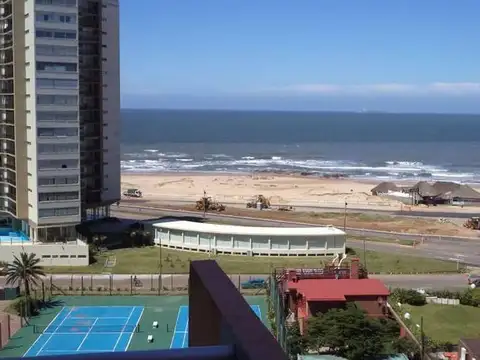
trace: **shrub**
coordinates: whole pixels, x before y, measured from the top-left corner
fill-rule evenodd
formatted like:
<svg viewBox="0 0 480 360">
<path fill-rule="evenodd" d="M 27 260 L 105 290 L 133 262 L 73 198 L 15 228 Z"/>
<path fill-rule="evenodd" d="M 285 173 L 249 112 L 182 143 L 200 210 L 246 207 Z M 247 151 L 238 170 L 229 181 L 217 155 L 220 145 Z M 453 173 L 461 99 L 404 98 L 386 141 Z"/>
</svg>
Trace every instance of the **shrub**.
<svg viewBox="0 0 480 360">
<path fill-rule="evenodd" d="M 28 304 L 27 303 L 27 299 L 23 296 L 14 300 L 9 306 L 10 311 L 22 317 L 28 317 L 33 315 L 37 315 L 42 304 L 41 304 L 40 300 L 36 299 L 29 299 Z"/>
<path fill-rule="evenodd" d="M 411 289 L 396 289 L 392 291 L 390 298 L 395 301 L 404 304 L 408 304 L 414 306 L 421 306 L 426 304 L 426 297 L 422 294 L 415 290 Z"/>
</svg>

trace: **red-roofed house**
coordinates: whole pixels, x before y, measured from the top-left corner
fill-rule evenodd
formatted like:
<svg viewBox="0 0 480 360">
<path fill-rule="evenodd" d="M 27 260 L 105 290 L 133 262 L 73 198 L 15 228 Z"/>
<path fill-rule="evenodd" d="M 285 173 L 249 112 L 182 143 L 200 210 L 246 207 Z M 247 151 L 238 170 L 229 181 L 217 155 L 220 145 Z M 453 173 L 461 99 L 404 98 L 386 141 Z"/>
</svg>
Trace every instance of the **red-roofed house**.
<svg viewBox="0 0 480 360">
<path fill-rule="evenodd" d="M 333 308 L 344 308 L 348 302 L 354 302 L 371 316 L 382 317 L 387 315 L 387 298 L 390 293 L 388 289 L 380 280 L 374 279 L 363 279 L 353 278 L 358 272 L 356 269 L 358 263 L 355 258 L 352 262 L 349 278 L 338 276 L 334 279 L 328 278 L 306 278 L 290 273 L 286 281 L 286 287 L 289 306 L 290 310 L 295 314 L 299 322 L 301 331 L 303 333 L 307 319 L 311 316 L 315 316 L 320 313 L 323 313 Z"/>
</svg>

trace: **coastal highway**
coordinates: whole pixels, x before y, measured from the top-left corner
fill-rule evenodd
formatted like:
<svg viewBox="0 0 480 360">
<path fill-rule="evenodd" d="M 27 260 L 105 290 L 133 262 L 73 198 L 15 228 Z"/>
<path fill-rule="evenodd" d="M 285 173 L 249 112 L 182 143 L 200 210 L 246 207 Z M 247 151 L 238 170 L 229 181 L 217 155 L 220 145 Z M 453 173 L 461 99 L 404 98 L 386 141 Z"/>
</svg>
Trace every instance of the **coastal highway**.
<svg viewBox="0 0 480 360">
<path fill-rule="evenodd" d="M 460 290 L 468 288 L 466 274 L 440 275 L 423 275 L 370 275 L 369 278 L 376 278 L 382 280 L 388 287 L 416 288 L 439 290 L 445 289 L 456 290 Z M 85 283 L 93 282 L 94 286 L 108 286 L 110 275 L 84 275 L 58 274 L 56 275 L 51 275 L 53 283 L 57 286 L 67 288 L 73 283 L 75 288 L 80 286 L 82 275 Z M 162 274 L 162 285 L 168 288 L 173 284 L 174 288 L 188 287 L 188 275 L 180 274 Z M 122 288 L 129 288 L 131 281 L 131 275 L 122 275 L 112 275 L 114 286 Z M 263 275 L 230 275 L 230 277 L 235 284 L 247 281 L 252 278 L 266 278 L 269 276 Z M 140 275 L 136 274 L 137 278 L 143 283 L 144 287 L 149 287 L 152 279 L 158 279 L 158 274 L 150 274 Z M 5 286 L 5 278 L 0 276 L 0 287 Z M 50 278 L 49 275 L 45 281 L 49 284 Z"/>
<path fill-rule="evenodd" d="M 442 260 L 453 261 L 470 266 L 476 267 L 480 267 L 480 239 L 443 236 L 420 235 L 399 233 L 391 233 L 382 231 L 347 228 L 348 235 L 352 237 L 380 238 L 384 240 L 391 240 L 391 243 L 385 242 L 366 241 L 365 246 L 367 250 L 389 253 L 398 253 Z M 164 217 L 194 217 L 199 218 L 203 215 L 198 212 L 148 208 L 129 207 L 121 206 L 111 211 L 114 215 L 120 218 L 125 216 L 142 219 L 148 218 L 153 216 L 157 219 Z M 250 218 L 231 216 L 214 213 L 207 213 L 208 220 L 227 222 L 231 224 L 250 226 L 275 226 L 279 227 L 304 226 L 316 226 L 312 224 L 308 224 L 275 220 Z M 422 243 L 414 248 L 410 246 L 403 246 L 395 244 L 395 240 L 415 240 Z M 355 248 L 363 248 L 363 241 L 359 240 L 349 239 L 348 245 Z"/>
<path fill-rule="evenodd" d="M 443 206 L 441 211 L 438 211 L 440 207 L 434 208 L 434 211 L 419 210 L 407 211 L 399 211 L 388 209 L 368 209 L 349 206 L 347 208 L 348 213 L 349 212 L 396 216 L 409 217 L 443 218 L 460 219 L 468 219 L 468 218 L 480 216 L 480 212 L 473 211 L 475 209 L 469 210 L 466 208 L 456 208 Z M 342 213 L 346 210 L 343 206 L 339 207 L 329 206 L 306 205 L 290 204 L 298 211 L 308 212 L 310 211 L 323 212 Z M 180 206 L 191 205 L 193 201 L 189 200 L 177 200 L 161 201 L 155 202 L 161 207 L 167 208 L 172 205 Z M 136 199 L 132 201 L 131 199 L 126 199 L 121 206 L 141 206 L 144 201 Z M 244 209 L 244 204 L 237 203 L 223 202 L 226 205 L 231 207 Z"/>
</svg>

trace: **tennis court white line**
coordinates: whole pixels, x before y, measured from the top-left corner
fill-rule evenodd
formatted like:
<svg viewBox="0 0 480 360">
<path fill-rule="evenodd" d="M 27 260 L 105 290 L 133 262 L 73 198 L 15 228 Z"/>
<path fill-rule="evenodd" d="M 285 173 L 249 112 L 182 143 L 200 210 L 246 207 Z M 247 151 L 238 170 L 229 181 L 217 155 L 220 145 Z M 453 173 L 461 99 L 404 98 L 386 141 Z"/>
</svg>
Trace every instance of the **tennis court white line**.
<svg viewBox="0 0 480 360">
<path fill-rule="evenodd" d="M 135 328 L 139 326 L 138 325 L 143 315 L 144 310 L 144 306 L 143 308 L 142 306 L 141 311 L 137 319 L 135 326 Z M 129 339 L 127 343 L 127 345 L 124 351 L 127 351 L 129 347 L 133 337 L 134 333 L 134 331 L 132 331 L 130 335 Z M 135 308 L 137 308 L 136 306 Z"/>
<path fill-rule="evenodd" d="M 91 332 L 91 331 L 95 325 L 98 320 L 98 318 L 97 318 L 89 329 L 87 333 L 85 335 L 81 342 L 77 348 L 76 351 L 80 351 L 79 350 L 82 346 L 83 344 L 86 340 Z"/>
<path fill-rule="evenodd" d="M 182 308 L 186 306 L 180 306 L 178 310 L 176 321 L 175 323 L 174 330 L 171 342 L 170 348 L 172 348 L 173 343 L 175 338 L 175 334 L 177 333 L 177 326 L 181 311 Z"/>
<path fill-rule="evenodd" d="M 93 317 L 93 316 L 91 317 L 70 317 L 70 319 L 77 320 L 83 320 L 94 319 L 98 319 L 98 317 Z M 105 319 L 128 319 L 128 317 L 103 317 L 103 316 L 100 318 Z"/>
<path fill-rule="evenodd" d="M 77 352 L 79 353 L 84 352 L 90 353 L 105 352 L 110 352 L 110 350 L 106 350 L 104 349 L 100 350 L 96 350 L 92 349 L 93 350 L 85 350 L 71 351 L 70 355 L 71 354 L 73 354 Z M 42 353 L 61 353 L 65 354 L 65 350 L 47 350 Z"/>
<path fill-rule="evenodd" d="M 54 334 L 57 335 L 83 335 L 88 334 L 88 332 L 58 332 Z M 89 333 L 94 334 L 105 335 L 117 334 L 121 333 L 119 331 L 115 332 L 100 332 L 92 331 Z M 44 335 L 49 335 L 52 333 L 44 333 Z"/>
<path fill-rule="evenodd" d="M 26 357 L 24 356 L 30 352 L 30 351 L 40 339 L 43 335 L 43 333 L 38 336 L 38 337 L 34 342 L 27 350 L 22 357 Z M 50 322 L 47 327 L 51 325 L 59 316 L 64 310 L 66 307 L 64 306 L 56 315 Z"/>
<path fill-rule="evenodd" d="M 184 333 L 182 344 L 182 346 L 183 348 L 188 347 L 188 340 L 187 336 L 188 334 L 188 330 L 189 318 L 187 318 L 186 327 L 187 330 Z M 185 346 L 185 341 L 187 338 L 187 346 Z"/>
<path fill-rule="evenodd" d="M 133 307 L 132 310 L 131 310 L 126 322 L 125 323 L 122 328 L 122 330 L 119 335 L 118 334 L 117 340 L 113 348 L 112 352 L 115 352 L 116 349 L 120 340 L 121 339 L 123 334 L 124 334 L 126 325 L 128 325 L 129 320 L 130 320 L 132 315 L 136 308 L 137 307 Z M 127 349 L 123 350 L 126 351 L 126 350 Z"/>
<path fill-rule="evenodd" d="M 65 317 L 64 317 L 60 323 L 56 328 L 55 331 L 50 334 L 48 338 L 42 346 L 38 352 L 37 350 L 36 356 L 37 356 L 41 353 L 44 348 L 49 342 L 54 335 L 56 334 L 56 329 L 57 331 L 59 327 L 62 326 L 65 321 L 69 316 L 75 308 L 76 307 L 72 307 Z"/>
</svg>

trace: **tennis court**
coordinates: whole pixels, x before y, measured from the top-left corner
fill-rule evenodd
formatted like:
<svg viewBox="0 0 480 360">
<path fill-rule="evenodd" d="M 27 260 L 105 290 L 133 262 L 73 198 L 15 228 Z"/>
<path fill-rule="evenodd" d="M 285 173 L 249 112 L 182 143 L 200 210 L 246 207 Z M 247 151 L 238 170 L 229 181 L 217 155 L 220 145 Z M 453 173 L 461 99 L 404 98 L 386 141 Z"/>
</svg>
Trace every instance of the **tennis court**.
<svg viewBox="0 0 480 360">
<path fill-rule="evenodd" d="M 24 357 L 30 357 L 52 355 L 106 352 L 119 352 L 127 350 L 134 334 L 138 329 L 138 325 L 144 310 L 143 306 L 75 306 L 71 307 L 64 307 L 46 327 L 36 326 L 36 331 L 42 333 L 24 355 Z"/>
<path fill-rule="evenodd" d="M 177 318 L 170 348 L 188 348 L 188 330 L 189 310 L 189 306 L 180 306 L 178 311 Z M 252 309 L 259 318 L 262 319 L 261 314 L 261 310 L 259 305 L 250 305 Z"/>
</svg>

